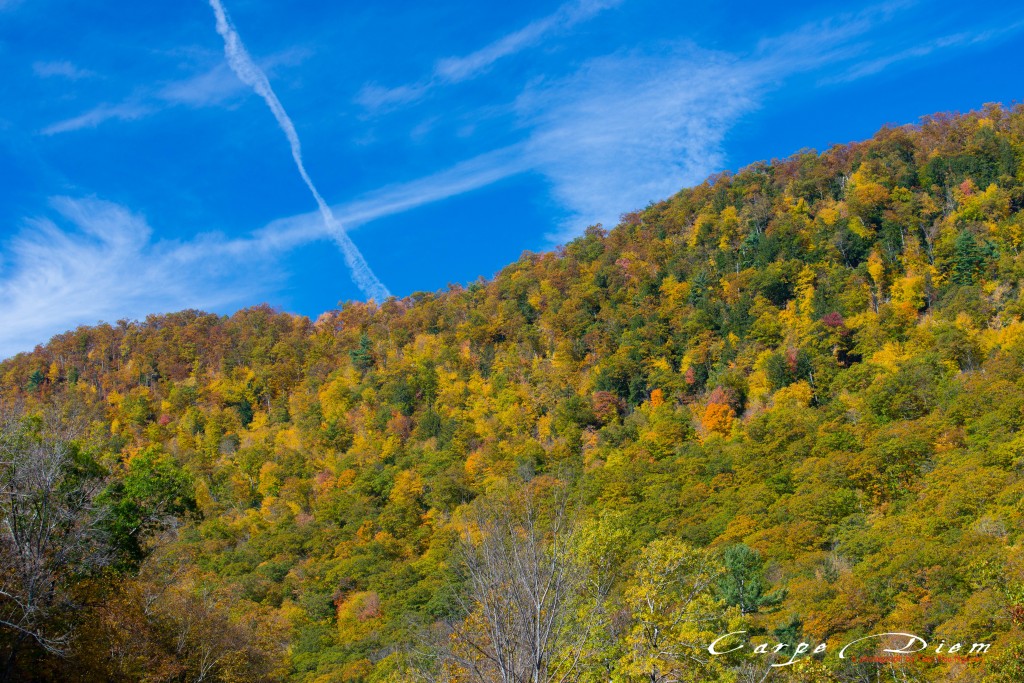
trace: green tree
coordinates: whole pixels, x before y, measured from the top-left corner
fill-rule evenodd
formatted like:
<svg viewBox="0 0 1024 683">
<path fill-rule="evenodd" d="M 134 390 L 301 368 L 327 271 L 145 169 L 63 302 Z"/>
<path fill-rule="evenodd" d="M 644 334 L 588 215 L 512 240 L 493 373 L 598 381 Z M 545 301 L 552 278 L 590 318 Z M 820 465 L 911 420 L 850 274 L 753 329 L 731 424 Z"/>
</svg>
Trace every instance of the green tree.
<svg viewBox="0 0 1024 683">
<path fill-rule="evenodd" d="M 371 369 L 375 363 L 372 341 L 368 335 L 364 333 L 360 337 L 358 347 L 350 351 L 349 354 L 353 366 L 361 372 L 365 372 Z"/>
<path fill-rule="evenodd" d="M 961 230 L 954 244 L 954 251 L 952 273 L 952 281 L 959 285 L 972 285 L 986 263 L 986 257 L 973 234 L 968 230 Z"/>
<path fill-rule="evenodd" d="M 785 594 L 783 590 L 765 593 L 764 561 L 759 553 L 745 544 L 740 543 L 728 547 L 723 554 L 724 573 L 718 584 L 719 591 L 728 606 L 739 606 L 742 614 L 755 613 L 762 607 L 778 604 L 783 599 Z"/>
<path fill-rule="evenodd" d="M 146 555 L 145 541 L 148 535 L 169 525 L 177 518 L 195 515 L 197 510 L 191 477 L 158 447 L 150 447 L 129 461 L 125 475 L 108 486 L 99 500 L 110 509 L 104 521 L 113 547 L 118 551 L 117 565 L 124 570 L 134 568 Z"/>
<path fill-rule="evenodd" d="M 41 387 L 45 380 L 45 375 L 38 368 L 30 373 L 26 387 L 29 392 L 33 392 L 38 390 Z"/>
</svg>

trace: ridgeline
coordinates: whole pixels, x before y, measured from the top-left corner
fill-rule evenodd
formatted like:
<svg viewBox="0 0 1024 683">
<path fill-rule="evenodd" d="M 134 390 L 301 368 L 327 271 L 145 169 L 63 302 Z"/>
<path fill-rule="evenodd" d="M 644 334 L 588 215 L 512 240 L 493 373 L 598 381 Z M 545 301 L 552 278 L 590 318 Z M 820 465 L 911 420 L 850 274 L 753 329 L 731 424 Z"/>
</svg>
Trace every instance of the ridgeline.
<svg viewBox="0 0 1024 683">
<path fill-rule="evenodd" d="M 926 117 L 919 125 L 883 128 L 871 139 L 720 174 L 548 253 L 527 253 L 490 280 L 373 304 L 349 303 L 312 321 L 261 305 L 226 317 L 190 311 L 73 330 L 0 364 L 2 515 L 23 525 L 0 530 L 0 664 L 8 680 L 125 681 L 582 681 L 755 680 L 804 642 L 827 650 L 777 669 L 769 680 L 854 681 L 893 669 L 919 681 L 1018 681 L 1024 672 L 1024 107 L 989 106 L 975 113 Z M 879 663 L 837 658 L 843 644 L 885 631 L 918 634 L 937 661 Z M 992 645 L 968 664 L 935 655 L 942 642 Z M 730 631 L 746 631 L 728 655 L 711 656 L 706 645 Z"/>
</svg>

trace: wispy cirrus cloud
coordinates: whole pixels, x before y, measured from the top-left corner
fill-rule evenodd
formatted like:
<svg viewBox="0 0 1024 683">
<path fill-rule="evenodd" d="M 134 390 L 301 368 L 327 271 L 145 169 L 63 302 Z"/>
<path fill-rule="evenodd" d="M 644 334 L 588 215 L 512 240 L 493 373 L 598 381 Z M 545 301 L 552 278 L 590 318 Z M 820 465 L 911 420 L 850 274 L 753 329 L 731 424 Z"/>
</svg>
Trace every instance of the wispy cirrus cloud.
<svg viewBox="0 0 1024 683">
<path fill-rule="evenodd" d="M 708 50 L 691 43 L 621 51 L 587 60 L 573 74 L 528 83 L 511 106 L 525 137 L 512 148 L 519 157 L 515 164 L 500 164 L 482 176 L 491 179 L 525 171 L 537 172 L 550 182 L 552 198 L 566 216 L 548 237 L 551 243 L 563 242 L 579 234 L 586 225 L 598 222 L 611 223 L 623 212 L 669 196 L 683 186 L 694 184 L 727 165 L 722 145 L 726 136 L 743 117 L 759 108 L 764 97 L 795 75 L 836 68 L 873 52 L 867 38 L 871 31 L 915 4 L 909 0 L 899 0 L 801 25 L 788 32 L 762 38 L 742 52 Z M 437 61 L 430 79 L 389 89 L 370 87 L 361 92 L 361 103 L 373 109 L 414 101 L 436 86 L 474 77 L 496 61 L 535 43 L 546 34 L 584 20 L 615 4 L 610 3 L 571 3 L 470 55 Z"/>
<path fill-rule="evenodd" d="M 41 129 L 40 134 L 49 136 L 96 128 L 109 122 L 131 122 L 151 116 L 172 106 L 184 105 L 196 108 L 219 105 L 237 96 L 246 89 L 225 66 L 219 66 L 191 77 L 171 82 L 156 88 L 144 89 L 117 103 L 100 103 L 80 114 L 55 122 Z"/>
<path fill-rule="evenodd" d="M 572 27 L 620 4 L 624 0 L 575 0 L 559 6 L 554 13 L 536 20 L 467 55 L 442 58 L 435 63 L 432 73 L 426 78 L 414 83 L 390 87 L 373 84 L 365 85 L 357 97 L 357 102 L 368 109 L 377 110 L 410 103 L 420 99 L 436 87 L 464 82 L 482 75 L 493 65 L 500 60 L 539 44 L 544 38 Z"/>
<path fill-rule="evenodd" d="M 234 261 L 229 241 L 217 235 L 203 235 L 188 243 L 153 240 L 153 230 L 144 218 L 120 205 L 92 198 L 57 197 L 51 200 L 53 216 L 28 219 L 22 229 L 5 243 L 0 268 L 0 358 L 30 349 L 54 334 L 79 325 L 194 307 L 212 309 L 244 303 L 275 282 L 275 270 L 267 267 L 273 260 L 272 254 L 255 243 Z M 246 278 L 237 276 L 244 269 Z"/>
<path fill-rule="evenodd" d="M 78 80 L 95 77 L 97 74 L 93 71 L 81 68 L 68 61 L 64 60 L 62 61 L 42 61 L 33 63 L 33 72 L 38 76 L 42 78 L 49 78 L 58 77 L 73 80 Z"/>
<path fill-rule="evenodd" d="M 250 92 L 249 87 L 239 79 L 226 62 L 220 60 L 213 66 L 186 78 L 169 82 L 159 86 L 153 96 L 157 100 L 168 105 L 184 105 L 196 108 L 225 105 Z M 310 54 L 307 50 L 299 48 L 289 48 L 275 53 L 258 61 L 258 68 L 265 73 L 272 74 L 279 68 L 295 66 L 301 63 Z"/>
<path fill-rule="evenodd" d="M 434 77 L 446 83 L 456 83 L 471 79 L 484 72 L 498 60 L 517 53 L 526 48 L 534 46 L 547 36 L 555 32 L 569 29 L 579 23 L 592 18 L 603 11 L 621 4 L 622 0 L 578 0 L 561 6 L 552 14 L 532 22 L 527 25 L 468 55 L 441 59 L 434 67 Z"/>
<path fill-rule="evenodd" d="M 523 151 L 532 166 L 550 181 L 554 200 L 567 214 L 559 229 L 548 237 L 553 242 L 562 242 L 578 234 L 589 223 L 614 222 L 620 213 L 647 205 L 703 178 L 726 164 L 721 144 L 726 133 L 742 115 L 756 107 L 761 86 L 758 70 L 729 55 L 689 47 L 676 54 L 656 57 L 642 54 L 623 54 L 594 60 L 573 76 L 526 91 L 517 105 L 532 131 Z"/>
<path fill-rule="evenodd" d="M 96 128 L 105 123 L 119 121 L 126 122 L 146 118 L 172 107 L 181 106 L 196 108 L 228 106 L 251 91 L 234 73 L 225 62 L 220 61 L 211 67 L 196 72 L 184 78 L 144 86 L 120 102 L 99 104 L 78 115 L 48 125 L 40 131 L 45 136 Z M 308 54 L 304 50 L 290 49 L 274 54 L 260 62 L 260 67 L 271 74 L 276 67 L 296 65 Z M 69 75 L 61 73 L 64 63 L 48 63 L 42 68 L 46 75 Z M 83 72 L 95 76 L 94 72 Z"/>
<path fill-rule="evenodd" d="M 531 131 L 523 149 L 531 167 L 550 180 L 553 199 L 566 213 L 557 230 L 547 235 L 551 243 L 563 242 L 581 233 L 586 224 L 615 222 L 621 213 L 666 198 L 683 187 L 695 184 L 727 165 L 723 147 L 725 136 L 747 115 L 759 108 L 764 96 L 796 73 L 816 70 L 851 54 L 850 40 L 865 33 L 872 24 L 856 16 L 848 21 L 807 27 L 757 43 L 746 54 L 709 50 L 688 43 L 654 54 L 641 51 L 626 51 L 590 60 L 569 77 L 532 85 L 523 92 L 516 104 L 523 125 Z"/>
<path fill-rule="evenodd" d="M 521 145 L 513 145 L 474 157 L 427 176 L 385 186 L 350 201 L 332 206 L 331 210 L 344 224 L 352 228 L 370 223 L 378 219 L 399 214 L 483 188 L 510 177 L 532 169 Z M 285 250 L 312 241 L 330 237 L 318 212 L 309 212 L 276 220 L 255 233 L 255 239 L 262 244 L 273 244 Z"/>
<path fill-rule="evenodd" d="M 822 80 L 822 84 L 838 84 L 850 82 L 875 75 L 897 64 L 925 58 L 941 51 L 959 48 L 967 48 L 997 41 L 1009 37 L 1024 28 L 1024 22 L 1014 22 L 1008 25 L 955 33 L 920 43 L 879 56 L 875 56 L 854 64 L 839 74 Z"/>
<path fill-rule="evenodd" d="M 156 109 L 151 105 L 137 101 L 128 101 L 116 104 L 103 103 L 79 115 L 55 123 L 45 127 L 40 132 L 44 135 L 50 136 L 79 130 L 95 128 L 109 121 L 133 121 L 152 114 Z"/>
<path fill-rule="evenodd" d="M 221 63 L 212 68 L 185 79 L 170 82 L 158 89 L 154 98 L 171 105 L 181 104 L 193 107 L 205 107 L 219 105 L 248 91 L 244 85 L 231 71 L 227 64 Z"/>
</svg>

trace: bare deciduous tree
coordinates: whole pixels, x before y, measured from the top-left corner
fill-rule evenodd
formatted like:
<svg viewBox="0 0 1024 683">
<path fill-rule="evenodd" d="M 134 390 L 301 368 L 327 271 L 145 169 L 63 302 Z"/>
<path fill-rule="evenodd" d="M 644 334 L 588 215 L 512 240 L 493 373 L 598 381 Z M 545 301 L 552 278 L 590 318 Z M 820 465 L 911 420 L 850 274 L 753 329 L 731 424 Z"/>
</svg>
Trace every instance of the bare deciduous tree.
<svg viewBox="0 0 1024 683">
<path fill-rule="evenodd" d="M 61 415 L 55 406 L 37 416 L 29 415 L 17 407 L 0 410 L 0 630 L 6 630 L 10 635 L 0 676 L 5 679 L 10 676 L 19 647 L 31 640 L 50 653 L 63 654 L 70 636 L 63 616 L 75 607 L 69 587 L 74 577 L 83 575 L 105 564 L 108 558 L 101 531 L 102 514 L 94 502 L 105 482 L 88 459 L 81 457 L 74 440 L 76 427 L 74 416 Z"/>
<path fill-rule="evenodd" d="M 462 605 L 467 618 L 452 633 L 451 659 L 458 679 L 489 683 L 560 683 L 576 679 L 598 599 L 589 595 L 585 573 L 574 552 L 577 526 L 564 491 L 542 495 L 532 486 L 520 491 L 478 502 L 462 539 L 466 591 Z"/>
</svg>

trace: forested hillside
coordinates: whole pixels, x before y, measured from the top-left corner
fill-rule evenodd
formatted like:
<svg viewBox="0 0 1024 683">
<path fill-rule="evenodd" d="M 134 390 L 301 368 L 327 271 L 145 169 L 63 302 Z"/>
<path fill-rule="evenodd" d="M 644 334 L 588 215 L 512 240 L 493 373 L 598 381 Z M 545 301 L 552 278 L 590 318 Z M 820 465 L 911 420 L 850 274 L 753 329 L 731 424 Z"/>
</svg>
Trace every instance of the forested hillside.
<svg viewBox="0 0 1024 683">
<path fill-rule="evenodd" d="M 869 140 L 722 174 L 547 253 L 527 253 L 492 279 L 381 303 L 349 303 L 312 321 L 262 306 L 223 316 L 190 311 L 73 330 L 0 365 L 0 515 L 0 664 L 8 680 L 231 681 L 759 681 L 978 681 L 1024 681 L 1024 108 L 988 107 L 977 113 L 928 117 L 919 125 L 884 129 Z M 885 632 L 914 633 L 935 646 L 987 642 L 992 649 L 968 662 L 949 660 L 877 664 L 837 658 L 839 647 L 860 637 Z M 828 643 L 828 651 L 767 673 L 769 663 L 786 661 L 798 642 Z M 706 645 L 730 631 L 747 631 L 743 650 L 710 656 Z M 781 654 L 755 654 L 756 643 L 789 644 Z"/>
</svg>

